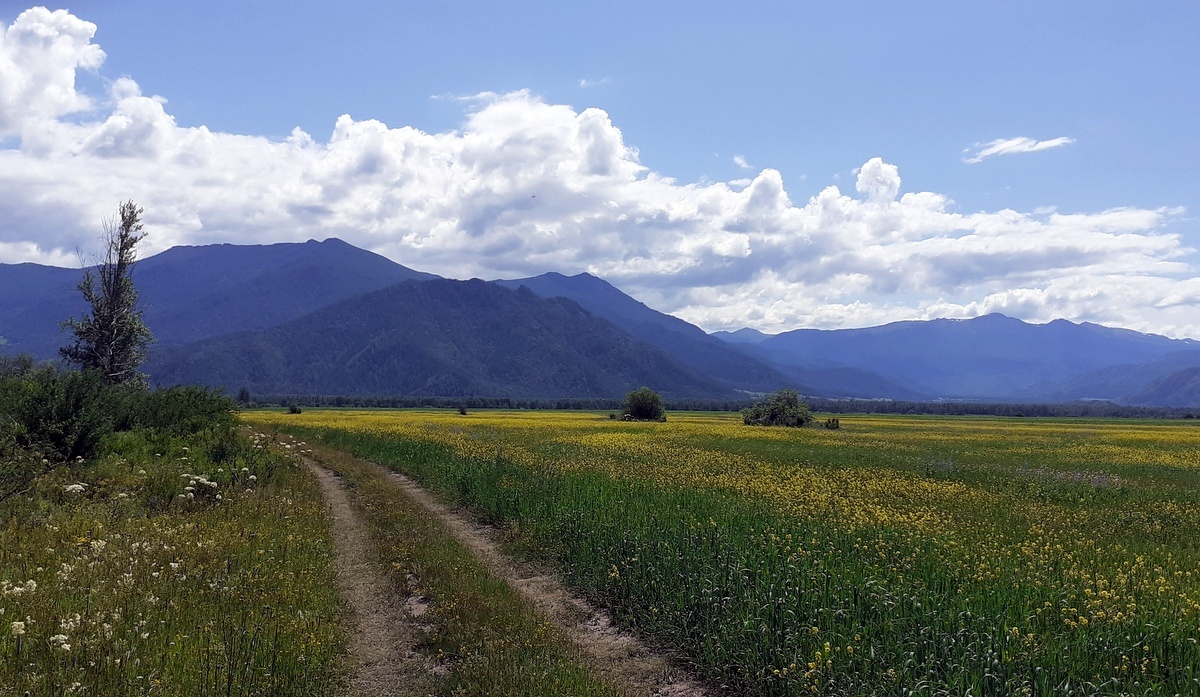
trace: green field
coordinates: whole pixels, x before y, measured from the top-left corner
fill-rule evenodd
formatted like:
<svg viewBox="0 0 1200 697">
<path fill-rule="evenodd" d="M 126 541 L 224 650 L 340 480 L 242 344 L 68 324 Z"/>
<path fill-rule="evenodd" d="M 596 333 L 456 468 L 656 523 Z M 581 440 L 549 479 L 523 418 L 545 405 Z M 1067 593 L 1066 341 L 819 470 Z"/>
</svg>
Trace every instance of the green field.
<svg viewBox="0 0 1200 697">
<path fill-rule="evenodd" d="M 753 694 L 1194 694 L 1200 691 L 1200 427 L 1189 421 L 1161 422 L 842 416 L 840 431 L 743 427 L 734 415 L 672 415 L 666 424 L 619 423 L 591 413 L 502 412 L 461 415 L 443 412 L 330 411 L 288 415 L 253 411 L 245 420 L 284 429 L 400 468 L 442 494 L 471 506 L 482 519 L 503 526 L 516 548 L 557 565 L 577 590 L 609 606 L 620 622 L 672 650 L 710 681 Z"/>
</svg>

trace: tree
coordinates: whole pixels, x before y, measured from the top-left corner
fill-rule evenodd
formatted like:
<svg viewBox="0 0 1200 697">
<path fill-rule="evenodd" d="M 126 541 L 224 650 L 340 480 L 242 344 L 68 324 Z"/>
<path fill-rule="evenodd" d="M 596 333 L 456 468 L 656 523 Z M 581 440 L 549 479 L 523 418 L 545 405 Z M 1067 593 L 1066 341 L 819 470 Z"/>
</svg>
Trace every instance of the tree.
<svg viewBox="0 0 1200 697">
<path fill-rule="evenodd" d="M 644 386 L 627 394 L 625 402 L 624 414 L 631 420 L 648 421 L 665 421 L 665 415 L 662 400 L 658 393 Z"/>
<path fill-rule="evenodd" d="M 769 395 L 762 401 L 743 410 L 743 420 L 746 425 L 781 426 L 800 427 L 811 421 L 812 417 L 806 404 L 800 400 L 797 391 L 792 389 L 782 389 Z"/>
<path fill-rule="evenodd" d="M 138 294 L 132 280 L 132 272 L 136 259 L 136 246 L 145 236 L 141 219 L 143 209 L 128 201 L 119 206 L 117 217 L 103 222 L 105 249 L 104 257 L 94 270 L 88 269 L 78 287 L 90 307 L 90 312 L 78 320 L 71 318 L 62 325 L 74 333 L 73 343 L 59 350 L 63 357 L 87 370 L 96 370 L 105 384 L 145 385 L 146 376 L 137 370 L 145 359 L 146 347 L 154 339 L 142 319 L 142 312 L 138 307 Z"/>
</svg>

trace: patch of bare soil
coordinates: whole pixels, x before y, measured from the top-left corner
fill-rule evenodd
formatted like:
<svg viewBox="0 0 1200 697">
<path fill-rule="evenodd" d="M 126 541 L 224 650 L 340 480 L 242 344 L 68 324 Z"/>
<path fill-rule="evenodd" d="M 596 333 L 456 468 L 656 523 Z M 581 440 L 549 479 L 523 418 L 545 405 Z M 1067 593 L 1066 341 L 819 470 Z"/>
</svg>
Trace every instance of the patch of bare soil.
<svg viewBox="0 0 1200 697">
<path fill-rule="evenodd" d="M 396 472 L 388 472 L 408 497 L 438 517 L 459 541 L 471 551 L 492 573 L 516 589 L 588 656 L 591 662 L 605 677 L 634 694 L 667 697 L 703 697 L 706 693 L 703 687 L 659 654 L 631 635 L 616 628 L 607 613 L 569 592 L 556 575 L 516 562 L 502 552 L 491 529 L 479 525 L 438 501 L 409 477 Z"/>
<path fill-rule="evenodd" d="M 360 697 L 379 697 L 433 695 L 435 664 L 413 649 L 423 638 L 421 625 L 416 618 L 425 608 L 414 606 L 406 610 L 407 602 L 391 593 L 385 571 L 378 566 L 377 556 L 370 542 L 369 531 L 360 519 L 339 477 L 305 457 L 304 463 L 317 479 L 331 515 L 337 584 L 353 613 L 354 627 L 349 641 L 351 693 Z"/>
</svg>

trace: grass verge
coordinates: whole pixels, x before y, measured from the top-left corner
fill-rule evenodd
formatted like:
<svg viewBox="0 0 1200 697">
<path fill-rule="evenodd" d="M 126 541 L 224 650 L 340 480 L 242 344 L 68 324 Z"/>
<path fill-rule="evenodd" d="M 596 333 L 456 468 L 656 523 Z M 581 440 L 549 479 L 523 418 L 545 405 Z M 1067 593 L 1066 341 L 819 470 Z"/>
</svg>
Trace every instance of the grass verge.
<svg viewBox="0 0 1200 697">
<path fill-rule="evenodd" d="M 82 694 L 105 695 L 330 695 L 343 684 L 340 666 L 344 646 L 340 602 L 334 589 L 330 539 L 317 483 L 296 465 L 224 426 L 183 437 L 142 429 L 108 435 L 96 460 L 55 468 L 0 504 L 0 696 Z"/>
</svg>

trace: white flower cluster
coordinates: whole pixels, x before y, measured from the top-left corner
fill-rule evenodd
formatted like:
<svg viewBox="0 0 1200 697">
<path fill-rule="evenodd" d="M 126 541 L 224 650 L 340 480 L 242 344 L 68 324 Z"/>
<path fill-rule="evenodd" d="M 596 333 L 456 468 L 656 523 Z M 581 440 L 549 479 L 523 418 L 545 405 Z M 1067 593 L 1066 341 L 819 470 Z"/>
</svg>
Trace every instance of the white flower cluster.
<svg viewBox="0 0 1200 697">
<path fill-rule="evenodd" d="M 34 593 L 37 589 L 37 583 L 31 579 L 22 584 L 19 583 L 15 584 L 8 580 L 0 581 L 0 595 L 5 597 L 14 596 L 18 597 L 26 593 Z"/>
<path fill-rule="evenodd" d="M 81 483 L 75 483 L 64 486 L 64 490 L 68 493 L 83 493 L 87 487 L 87 484 Z"/>
<path fill-rule="evenodd" d="M 190 500 L 194 500 L 198 497 L 202 499 L 206 498 L 211 494 L 215 494 L 214 498 L 217 500 L 221 499 L 220 495 L 214 492 L 219 487 L 218 483 L 209 479 L 205 475 L 184 473 L 180 476 L 188 480 L 188 484 L 184 488 L 184 492 L 178 495 L 177 498 Z"/>
</svg>

